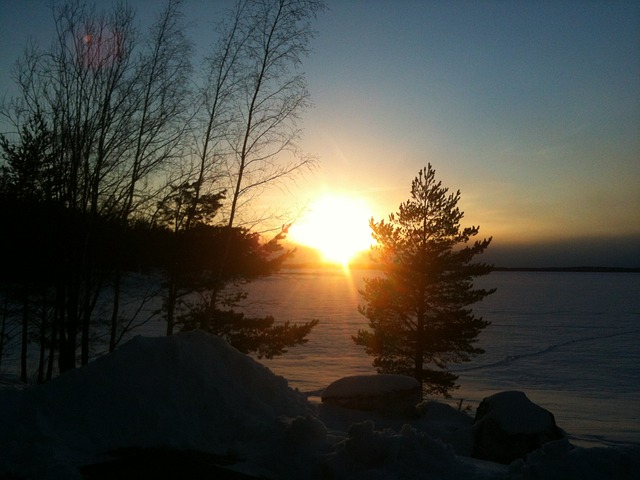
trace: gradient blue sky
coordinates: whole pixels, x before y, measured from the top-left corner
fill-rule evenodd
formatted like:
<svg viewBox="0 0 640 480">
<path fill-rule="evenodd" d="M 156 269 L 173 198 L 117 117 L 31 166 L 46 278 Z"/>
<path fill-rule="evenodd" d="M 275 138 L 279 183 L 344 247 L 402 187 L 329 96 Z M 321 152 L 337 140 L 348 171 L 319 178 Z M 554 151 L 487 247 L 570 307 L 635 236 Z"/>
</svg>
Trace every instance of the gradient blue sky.
<svg viewBox="0 0 640 480">
<path fill-rule="evenodd" d="M 594 264 L 640 266 L 640 1 L 490 1 L 347 0 L 327 2 L 328 9 L 318 20 L 312 55 L 304 64 L 314 105 L 304 116 L 304 150 L 320 157 L 320 168 L 273 201 L 302 204 L 325 192 L 364 197 L 379 220 L 407 199 L 411 180 L 421 167 L 431 162 L 445 185 L 462 191 L 461 209 L 466 212 L 464 224 L 480 224 L 482 236 L 494 236 L 493 251 L 502 255 L 496 263 L 549 265 Z M 20 53 L 29 35 L 45 41 L 52 30 L 47 0 L 0 0 L 0 93 L 6 92 L 11 79 L 7 69 Z M 209 25 L 230 1 L 185 0 L 185 12 L 195 23 L 193 37 L 203 51 L 211 42 Z M 144 16 L 160 3 L 150 0 L 131 1 Z"/>
</svg>

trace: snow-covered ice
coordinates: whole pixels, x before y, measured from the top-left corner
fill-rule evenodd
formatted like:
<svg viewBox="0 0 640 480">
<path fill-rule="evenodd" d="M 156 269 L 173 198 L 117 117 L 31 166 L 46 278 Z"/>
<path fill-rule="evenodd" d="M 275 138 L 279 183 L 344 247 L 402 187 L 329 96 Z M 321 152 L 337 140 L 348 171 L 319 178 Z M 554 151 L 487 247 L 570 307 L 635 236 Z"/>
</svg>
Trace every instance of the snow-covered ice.
<svg viewBox="0 0 640 480">
<path fill-rule="evenodd" d="M 638 396 L 640 382 L 640 274 L 528 272 L 495 272 L 478 280 L 481 288 L 498 288 L 497 292 L 473 307 L 474 313 L 492 322 L 480 335 L 478 346 L 487 352 L 470 362 L 450 365 L 452 372 L 460 375 L 460 388 L 452 393 L 451 405 L 463 400 L 463 406 L 477 407 L 483 398 L 505 390 L 522 390 L 533 401 L 552 412 L 562 428 L 568 432 L 572 443 L 587 446 L 619 446 L 623 444 L 640 444 L 640 429 Z M 294 271 L 258 280 L 249 286 L 253 316 L 269 312 L 279 321 L 299 322 L 317 318 L 320 323 L 309 336 L 309 342 L 303 347 L 291 349 L 286 355 L 261 362 L 304 392 L 319 392 L 332 382 L 345 376 L 375 374 L 371 358 L 350 338 L 360 329 L 367 328 L 367 319 L 357 312 L 364 279 L 372 276 L 372 271 L 351 271 L 350 274 L 307 271 Z"/>
<path fill-rule="evenodd" d="M 448 406 L 431 401 L 421 406 L 418 418 L 384 416 L 374 412 L 351 411 L 335 406 L 315 405 L 264 366 L 233 349 L 221 339 L 198 331 L 166 337 L 137 337 L 113 353 L 44 385 L 20 390 L 8 388 L 0 389 L 0 477 L 35 478 L 82 478 L 77 467 L 106 459 L 109 451 L 126 447 L 190 449 L 230 456 L 239 460 L 229 468 L 270 479 L 324 478 L 345 479 L 366 475 L 369 479 L 517 479 L 554 478 L 587 480 L 604 478 L 631 479 L 640 474 L 640 448 L 632 447 L 585 449 L 571 446 L 567 440 L 548 443 L 543 448 L 506 466 L 469 458 L 473 427 L 471 417 Z"/>
</svg>

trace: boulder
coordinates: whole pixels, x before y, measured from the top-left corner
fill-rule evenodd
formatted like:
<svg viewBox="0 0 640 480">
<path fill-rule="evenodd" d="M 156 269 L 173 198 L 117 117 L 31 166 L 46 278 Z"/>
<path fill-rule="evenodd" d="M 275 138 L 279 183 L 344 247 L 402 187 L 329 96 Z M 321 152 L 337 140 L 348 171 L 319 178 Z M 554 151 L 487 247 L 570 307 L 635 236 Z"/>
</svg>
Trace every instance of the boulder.
<svg viewBox="0 0 640 480">
<path fill-rule="evenodd" d="M 506 464 L 523 457 L 529 453 L 540 448 L 544 443 L 565 438 L 564 432 L 556 424 L 552 413 L 532 402 L 522 391 L 506 391 L 485 398 L 478 407 L 474 422 L 474 457 Z"/>
<path fill-rule="evenodd" d="M 415 407 L 421 400 L 421 391 L 420 384 L 415 378 L 403 375 L 379 374 L 381 375 L 361 375 L 344 377 L 332 383 L 323 391 L 321 398 L 323 403 L 351 409 L 374 411 L 389 413 L 405 413 L 414 411 Z"/>
</svg>

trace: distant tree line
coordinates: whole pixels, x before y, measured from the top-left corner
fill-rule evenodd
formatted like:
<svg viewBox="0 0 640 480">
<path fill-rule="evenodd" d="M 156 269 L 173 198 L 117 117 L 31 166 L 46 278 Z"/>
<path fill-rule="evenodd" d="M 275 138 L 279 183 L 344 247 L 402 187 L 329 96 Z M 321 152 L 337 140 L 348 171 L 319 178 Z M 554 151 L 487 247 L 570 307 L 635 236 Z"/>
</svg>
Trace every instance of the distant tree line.
<svg viewBox="0 0 640 480">
<path fill-rule="evenodd" d="M 126 275 L 134 272 L 158 279 L 159 289 L 142 302 L 162 298 L 161 312 L 169 336 L 177 330 L 200 328 L 226 337 L 240 350 L 270 357 L 303 342 L 317 321 L 296 325 L 276 324 L 274 317 L 246 318 L 236 309 L 247 294 L 227 287 L 273 273 L 290 253 L 282 250 L 278 243 L 286 234 L 286 223 L 269 242 L 253 229 L 257 224 L 282 223 L 268 209 L 257 210 L 255 201 L 266 187 L 282 182 L 315 162 L 297 149 L 299 115 L 310 103 L 305 79 L 298 69 L 313 34 L 311 23 L 324 6 L 318 0 L 239 0 L 211 32 L 215 42 L 201 68 L 193 68 L 193 54 L 179 0 L 169 0 L 146 31 L 136 25 L 134 9 L 122 3 L 105 12 L 75 0 L 53 6 L 56 37 L 49 48 L 29 45 L 13 71 L 18 94 L 3 103 L 0 113 L 9 129 L 0 136 L 0 219 L 4 233 L 0 238 L 3 266 L 0 272 L 0 362 L 10 344 L 20 344 L 21 378 L 27 382 L 29 349 L 38 346 L 38 382 L 87 362 L 100 341 L 113 350 L 125 334 L 151 317 L 134 320 L 123 302 Z M 97 305 L 110 304 L 110 315 L 97 314 Z"/>
</svg>

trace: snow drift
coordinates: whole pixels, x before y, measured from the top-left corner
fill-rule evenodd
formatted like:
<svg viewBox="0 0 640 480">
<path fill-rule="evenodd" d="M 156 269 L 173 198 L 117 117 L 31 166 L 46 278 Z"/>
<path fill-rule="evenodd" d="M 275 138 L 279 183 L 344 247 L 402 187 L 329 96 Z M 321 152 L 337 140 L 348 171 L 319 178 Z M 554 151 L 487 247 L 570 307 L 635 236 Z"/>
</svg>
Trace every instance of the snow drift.
<svg viewBox="0 0 640 480">
<path fill-rule="evenodd" d="M 320 478 L 347 479 L 364 475 L 376 479 L 430 478 L 445 479 L 516 479 L 553 478 L 589 480 L 596 478 L 634 479 L 640 470 L 640 448 L 613 449 L 609 448 L 588 449 L 573 448 L 566 439 L 545 444 L 541 449 L 507 466 L 468 458 L 473 431 L 472 418 L 445 405 L 431 402 L 422 407 L 419 419 L 343 409 L 338 406 L 310 405 L 302 394 L 289 388 L 286 380 L 250 358 L 236 351 L 221 339 L 196 331 L 168 337 L 150 338 L 138 337 L 111 354 L 40 387 L 0 390 L 0 477 L 35 478 L 82 478 L 77 467 L 105 460 L 111 451 L 127 447 L 187 449 L 230 456 L 239 460 L 232 469 L 269 479 Z"/>
<path fill-rule="evenodd" d="M 89 463 L 98 455 L 118 448 L 135 447 L 149 448 L 164 447 L 233 453 L 235 445 L 247 438 L 253 438 L 276 422 L 280 416 L 305 416 L 309 408 L 304 396 L 288 388 L 287 381 L 245 355 L 238 352 L 221 339 L 199 332 L 191 332 L 169 337 L 147 338 L 137 337 L 112 354 L 101 358 L 84 367 L 64 374 L 47 384 L 22 391 L 2 391 L 0 398 L 0 447 L 4 460 L 0 473 L 26 467 L 29 474 L 39 474 L 56 469 L 59 465 Z"/>
</svg>

